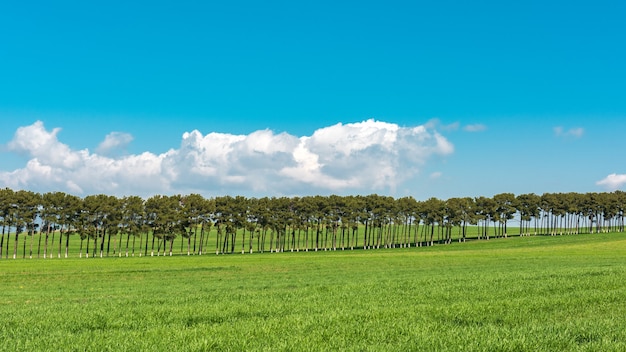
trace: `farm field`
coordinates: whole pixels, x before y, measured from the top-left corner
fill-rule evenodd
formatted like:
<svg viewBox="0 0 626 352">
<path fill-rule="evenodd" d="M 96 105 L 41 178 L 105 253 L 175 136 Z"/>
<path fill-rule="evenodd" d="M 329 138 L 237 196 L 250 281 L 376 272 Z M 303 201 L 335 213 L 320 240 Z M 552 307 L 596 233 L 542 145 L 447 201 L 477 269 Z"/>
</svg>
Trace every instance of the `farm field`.
<svg viewBox="0 0 626 352">
<path fill-rule="evenodd" d="M 60 260 L 0 260 L 0 326 L 0 351 L 73 350 L 77 351 L 132 350 L 202 351 L 217 350 L 271 350 L 310 351 L 337 350 L 406 351 L 410 350 L 465 351 L 626 351 L 626 233 L 514 237 L 428 247 L 369 250 L 190 256 L 80 259 L 75 256 Z"/>
</svg>

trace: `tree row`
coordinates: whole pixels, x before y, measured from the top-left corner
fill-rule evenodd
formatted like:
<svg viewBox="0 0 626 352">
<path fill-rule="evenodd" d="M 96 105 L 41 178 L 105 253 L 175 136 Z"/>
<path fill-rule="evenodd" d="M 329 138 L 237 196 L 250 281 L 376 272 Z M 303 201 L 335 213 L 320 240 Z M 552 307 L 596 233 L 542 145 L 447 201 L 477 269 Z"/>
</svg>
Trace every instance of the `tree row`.
<svg viewBox="0 0 626 352">
<path fill-rule="evenodd" d="M 103 194 L 81 197 L 61 192 L 38 193 L 22 190 L 16 191 L 0 188 L 0 218 L 2 229 L 0 240 L 0 258 L 37 257 L 46 258 L 76 256 L 83 257 L 169 255 L 179 254 L 238 253 L 364 249 L 431 246 L 436 243 L 465 242 L 468 238 L 485 239 L 512 235 L 509 226 L 514 223 L 515 235 L 555 235 L 618 231 L 624 231 L 624 208 L 626 193 L 619 191 L 608 193 L 548 193 L 541 195 L 504 193 L 489 197 L 416 200 L 411 197 L 396 198 L 374 194 L 365 196 L 324 196 L 253 198 L 228 196 L 207 198 L 197 194 L 164 196 L 158 195 L 145 199 L 137 196 L 117 197 Z"/>
</svg>

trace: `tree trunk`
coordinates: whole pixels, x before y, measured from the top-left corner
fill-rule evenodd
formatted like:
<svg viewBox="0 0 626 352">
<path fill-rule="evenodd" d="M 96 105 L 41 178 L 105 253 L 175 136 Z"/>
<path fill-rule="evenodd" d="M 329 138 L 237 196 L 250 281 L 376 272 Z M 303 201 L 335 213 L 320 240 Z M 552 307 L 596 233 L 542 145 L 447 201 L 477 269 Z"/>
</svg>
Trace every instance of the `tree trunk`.
<svg viewBox="0 0 626 352">
<path fill-rule="evenodd" d="M 40 228 L 38 242 L 37 254 L 37 258 L 40 258 L 41 244 L 43 234 L 42 233 L 41 229 Z M 0 256 L 1 258 L 1 253 Z"/>
<path fill-rule="evenodd" d="M 12 225 L 13 224 L 9 223 L 8 227 L 6 243 L 6 251 L 5 258 L 9 259 L 9 251 L 10 235 L 11 237 L 10 230 Z"/>
<path fill-rule="evenodd" d="M 92 253 L 92 257 L 95 258 L 97 254 L 98 240 L 100 234 L 100 230 L 97 228 L 95 229 Z"/>
<path fill-rule="evenodd" d="M 5 231 L 6 225 L 3 224 L 2 229 L 2 237 L 0 239 L 0 259 L 2 259 L 3 253 L 3 248 L 5 236 Z"/>
<path fill-rule="evenodd" d="M 62 246 L 63 232 L 62 228 L 59 232 L 59 237 L 58 248 L 57 257 L 60 258 L 61 258 Z"/>
<path fill-rule="evenodd" d="M 18 236 L 19 234 L 17 230 L 16 228 L 14 247 L 13 259 L 16 259 L 17 257 L 18 240 Z"/>
<path fill-rule="evenodd" d="M 86 254 L 86 258 L 89 258 L 89 246 L 91 241 L 90 240 L 88 235 L 87 236 Z"/>
<path fill-rule="evenodd" d="M 33 255 L 33 247 L 34 235 L 34 231 L 32 230 L 30 231 L 31 235 L 30 235 L 31 237 L 29 253 L 29 259 L 32 259 Z"/>
<path fill-rule="evenodd" d="M 139 235 L 140 239 L 139 250 L 139 257 L 143 256 L 142 255 L 143 243 L 143 235 L 140 231 Z M 135 247 L 135 240 L 133 240 L 133 253 L 134 255 Z M 146 244 L 147 242 L 147 232 L 146 234 Z"/>
<path fill-rule="evenodd" d="M 148 230 L 146 230 L 146 238 L 145 243 L 144 256 L 147 256 L 148 246 L 149 239 L 149 235 L 150 231 Z M 140 253 L 141 255 L 141 252 Z"/>
<path fill-rule="evenodd" d="M 225 254 L 227 250 L 228 246 L 229 236 L 228 230 L 227 228 L 224 234 L 224 239 L 222 247 L 221 253 Z"/>
<path fill-rule="evenodd" d="M 315 248 L 315 251 L 317 251 L 319 247 L 320 228 L 320 220 L 318 218 L 317 222 L 316 229 Z"/>
<path fill-rule="evenodd" d="M 2 229 L 2 236 L 0 239 L 0 259 L 2 259 L 3 253 L 3 249 L 5 237 L 5 232 L 6 226 L 7 225 L 3 224 Z"/>
<path fill-rule="evenodd" d="M 200 239 L 198 249 L 198 255 L 202 255 L 203 254 L 203 250 L 204 232 L 204 222 L 201 226 L 200 235 Z M 195 249 L 194 250 L 195 252 Z"/>
<path fill-rule="evenodd" d="M 218 226 L 216 230 L 216 255 L 220 254 L 219 253 L 220 241 L 220 227 Z"/>
<path fill-rule="evenodd" d="M 94 236 L 92 252 L 92 258 L 96 258 L 98 254 L 98 249 L 100 240 L 99 240 L 101 235 L 100 230 L 97 229 L 95 234 Z"/>
<path fill-rule="evenodd" d="M 364 222 L 364 226 L 363 243 L 363 249 L 367 249 L 367 242 L 368 226 L 368 222 L 366 219 Z"/>
<path fill-rule="evenodd" d="M 104 254 L 104 246 L 105 240 L 107 233 L 107 231 L 105 227 L 102 232 L 102 239 L 100 245 L 100 258 L 103 258 Z"/>
<path fill-rule="evenodd" d="M 296 247 L 296 252 L 299 252 L 300 246 L 301 237 L 301 233 L 302 229 L 301 230 L 301 225 L 299 225 L 298 228 L 297 240 Z"/>
<path fill-rule="evenodd" d="M 244 254 L 245 254 L 245 241 L 246 229 L 244 225 L 243 229 L 242 238 L 242 242 L 241 253 Z"/>
<path fill-rule="evenodd" d="M 27 231 L 25 235 L 26 236 L 23 241 L 23 259 L 25 258 L 26 250 L 26 243 L 29 236 Z"/>
<path fill-rule="evenodd" d="M 191 246 L 187 249 L 191 252 L 192 255 L 196 255 L 197 253 L 197 246 L 198 234 L 198 230 L 199 224 L 197 223 L 193 223 L 192 226 L 193 226 L 193 230 L 190 229 L 190 237 L 191 239 L 191 234 L 193 234 L 193 246 Z"/>
<path fill-rule="evenodd" d="M 108 233 L 107 247 L 106 256 L 109 257 L 110 249 L 111 239 L 111 235 L 112 237 L 111 231 L 107 231 Z M 116 237 L 117 239 L 117 236 Z"/>
<path fill-rule="evenodd" d="M 113 256 L 115 256 L 115 254 L 119 252 L 119 249 L 117 247 L 118 242 L 119 228 L 118 231 L 115 236 L 114 240 L 113 249 Z M 107 257 L 109 252 L 109 251 L 107 248 Z M 110 234 L 109 236 L 109 244 L 110 242 Z M 122 242 L 120 241 L 119 241 L 120 243 Z M 121 252 L 120 255 L 121 257 Z"/>
<path fill-rule="evenodd" d="M 151 253 L 151 257 L 154 256 L 154 249 L 156 238 L 154 231 L 153 229 L 152 234 L 152 238 Z M 146 252 L 147 250 L 147 242 L 146 244 Z"/>
<path fill-rule="evenodd" d="M 413 236 L 413 240 L 415 247 L 417 247 L 419 246 L 418 241 L 419 226 L 420 220 L 416 219 L 413 220 L 413 226 L 411 226 L 415 228 L 413 229 L 414 233 Z M 409 235 L 410 237 L 410 233 L 409 231 Z"/>
</svg>

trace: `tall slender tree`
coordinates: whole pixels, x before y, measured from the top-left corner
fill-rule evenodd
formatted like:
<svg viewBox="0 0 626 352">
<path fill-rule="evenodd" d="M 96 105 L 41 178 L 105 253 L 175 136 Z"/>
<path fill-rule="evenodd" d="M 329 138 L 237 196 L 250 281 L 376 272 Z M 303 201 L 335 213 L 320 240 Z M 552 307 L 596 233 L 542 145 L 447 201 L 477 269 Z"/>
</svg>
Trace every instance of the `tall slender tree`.
<svg viewBox="0 0 626 352">
<path fill-rule="evenodd" d="M 13 210 L 16 203 L 15 198 L 15 193 L 12 189 L 4 188 L 0 190 L 0 218 L 2 222 L 2 233 L 0 239 L 0 259 L 2 259 L 3 253 L 8 256 L 8 245 L 11 227 L 13 223 Z M 6 241 L 7 249 L 5 251 L 4 247 Z M 5 235 L 7 236 L 6 240 L 5 242 Z"/>
</svg>

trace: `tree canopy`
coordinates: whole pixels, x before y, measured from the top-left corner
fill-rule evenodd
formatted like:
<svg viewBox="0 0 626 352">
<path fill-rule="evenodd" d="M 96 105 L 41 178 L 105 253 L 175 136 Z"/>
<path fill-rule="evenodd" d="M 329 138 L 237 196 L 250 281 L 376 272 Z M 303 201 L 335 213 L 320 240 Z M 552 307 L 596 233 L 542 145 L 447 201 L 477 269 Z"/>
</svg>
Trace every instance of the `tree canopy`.
<svg viewBox="0 0 626 352">
<path fill-rule="evenodd" d="M 17 258 L 20 244 L 22 257 L 69 257 L 70 241 L 80 241 L 79 257 L 127 256 L 142 255 L 205 254 L 214 243 L 215 254 L 322 250 L 415 247 L 450 243 L 454 238 L 464 242 L 468 237 L 468 228 L 472 228 L 476 239 L 485 239 L 515 235 L 555 235 L 623 231 L 626 193 L 621 191 L 606 193 L 546 193 L 541 195 L 504 193 L 489 197 L 482 196 L 446 199 L 432 198 L 420 201 L 410 197 L 395 198 L 381 195 L 280 197 L 253 198 L 225 196 L 206 198 L 198 194 L 180 195 L 156 195 L 146 199 L 136 196 L 118 197 L 102 194 L 79 197 L 61 192 L 38 193 L 0 188 L 0 220 L 2 227 L 0 242 L 0 258 Z M 515 233 L 510 233 L 510 223 L 515 224 Z M 175 241 L 180 244 L 180 250 L 174 247 Z"/>
</svg>

